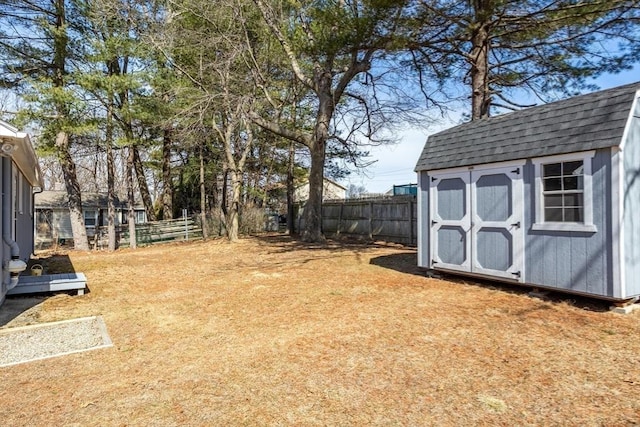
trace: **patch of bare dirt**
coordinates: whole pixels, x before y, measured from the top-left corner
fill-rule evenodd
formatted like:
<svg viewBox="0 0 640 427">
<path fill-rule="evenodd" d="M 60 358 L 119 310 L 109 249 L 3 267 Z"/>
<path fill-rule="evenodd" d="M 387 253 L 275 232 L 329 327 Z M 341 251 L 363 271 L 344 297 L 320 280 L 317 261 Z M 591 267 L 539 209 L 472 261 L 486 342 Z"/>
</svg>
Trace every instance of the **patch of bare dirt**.
<svg viewBox="0 0 640 427">
<path fill-rule="evenodd" d="M 38 323 L 95 315 L 102 315 L 115 347 L 0 369 L 0 418 L 5 426 L 40 425 L 359 425 L 637 425 L 640 421 L 640 312 L 625 316 L 584 308 L 570 298 L 548 301 L 528 297 L 524 289 L 427 278 L 415 269 L 415 251 L 400 246 L 335 243 L 308 246 L 276 235 L 227 243 L 221 240 L 176 244 L 115 252 L 67 253 L 74 270 L 86 273 L 90 292 L 83 296 L 61 295 L 45 300 L 38 309 Z M 39 263 L 56 265 L 56 255 L 42 254 Z"/>
</svg>

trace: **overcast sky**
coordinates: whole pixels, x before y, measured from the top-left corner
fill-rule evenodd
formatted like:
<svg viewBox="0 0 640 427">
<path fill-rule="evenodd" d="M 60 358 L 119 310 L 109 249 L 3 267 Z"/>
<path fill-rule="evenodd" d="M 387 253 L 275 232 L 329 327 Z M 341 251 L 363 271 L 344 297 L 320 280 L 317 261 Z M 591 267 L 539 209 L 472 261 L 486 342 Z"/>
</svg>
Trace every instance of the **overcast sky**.
<svg viewBox="0 0 640 427">
<path fill-rule="evenodd" d="M 346 186 L 352 184 L 365 187 L 370 193 L 383 193 L 389 190 L 395 185 L 400 185 L 418 182 L 413 170 L 422 150 L 428 135 L 456 125 L 461 120 L 457 117 L 446 119 L 426 130 L 422 129 L 408 129 L 402 134 L 397 145 L 376 147 L 370 148 L 371 159 L 377 161 L 362 172 L 353 172 L 340 183 Z M 605 75 L 594 81 L 602 89 L 606 89 L 640 81 L 640 64 L 632 70 L 614 75 Z"/>
</svg>

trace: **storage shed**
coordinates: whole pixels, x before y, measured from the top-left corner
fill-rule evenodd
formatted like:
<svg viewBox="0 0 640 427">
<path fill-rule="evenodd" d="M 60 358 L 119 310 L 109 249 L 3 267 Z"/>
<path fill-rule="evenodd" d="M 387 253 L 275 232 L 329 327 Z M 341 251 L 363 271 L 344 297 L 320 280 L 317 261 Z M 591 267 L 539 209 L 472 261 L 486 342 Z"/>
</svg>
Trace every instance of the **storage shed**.
<svg viewBox="0 0 640 427">
<path fill-rule="evenodd" d="M 640 82 L 461 125 L 429 136 L 416 167 L 418 175 L 418 263 L 420 267 L 620 301 L 638 298 L 640 291 Z"/>
</svg>

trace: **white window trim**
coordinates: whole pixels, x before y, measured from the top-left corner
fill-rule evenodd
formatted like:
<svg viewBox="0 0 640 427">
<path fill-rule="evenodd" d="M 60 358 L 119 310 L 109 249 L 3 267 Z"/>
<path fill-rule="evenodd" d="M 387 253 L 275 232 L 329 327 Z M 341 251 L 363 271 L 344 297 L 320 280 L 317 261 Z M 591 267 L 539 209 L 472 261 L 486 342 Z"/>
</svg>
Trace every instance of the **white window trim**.
<svg viewBox="0 0 640 427">
<path fill-rule="evenodd" d="M 595 154 L 595 150 L 589 151 L 536 158 L 532 159 L 535 172 L 535 221 L 532 226 L 532 230 L 550 231 L 593 232 L 597 232 L 597 229 L 593 222 L 592 159 Z M 545 164 L 566 162 L 582 160 L 584 165 L 584 171 L 583 180 L 584 186 L 583 190 L 584 198 L 584 222 L 579 223 L 561 222 L 544 222 L 544 215 L 542 173 L 542 165 Z"/>
</svg>

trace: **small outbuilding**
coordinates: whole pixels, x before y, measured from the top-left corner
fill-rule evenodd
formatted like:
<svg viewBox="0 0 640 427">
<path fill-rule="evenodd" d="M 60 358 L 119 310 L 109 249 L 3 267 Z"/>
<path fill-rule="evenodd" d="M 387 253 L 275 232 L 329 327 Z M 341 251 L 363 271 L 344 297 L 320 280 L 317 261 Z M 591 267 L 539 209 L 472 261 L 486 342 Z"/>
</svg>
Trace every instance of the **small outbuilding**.
<svg viewBox="0 0 640 427">
<path fill-rule="evenodd" d="M 430 136 L 415 169 L 418 175 L 418 266 L 425 268 L 620 301 L 638 299 L 640 291 L 640 82 L 461 125 Z"/>
</svg>

